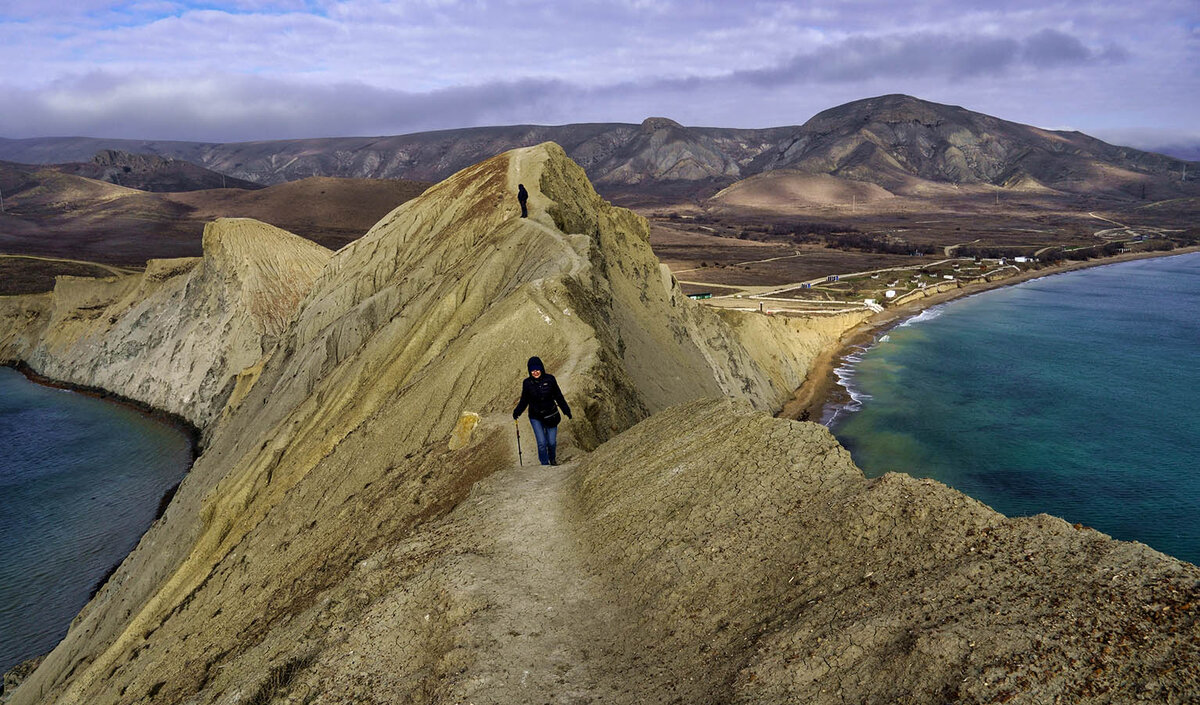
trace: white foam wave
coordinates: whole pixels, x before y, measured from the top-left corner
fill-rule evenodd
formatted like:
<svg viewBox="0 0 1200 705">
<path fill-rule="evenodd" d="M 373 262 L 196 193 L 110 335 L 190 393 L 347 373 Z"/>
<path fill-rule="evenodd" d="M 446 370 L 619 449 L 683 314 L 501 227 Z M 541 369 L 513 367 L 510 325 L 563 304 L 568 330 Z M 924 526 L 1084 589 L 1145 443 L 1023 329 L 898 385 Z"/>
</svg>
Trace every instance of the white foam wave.
<svg viewBox="0 0 1200 705">
<path fill-rule="evenodd" d="M 833 370 L 838 385 L 845 389 L 848 401 L 827 406 L 823 411 L 821 423 L 828 426 L 842 413 L 852 413 L 862 408 L 865 402 L 873 397 L 854 386 L 854 377 L 857 363 L 863 361 L 863 355 L 869 350 L 869 346 L 861 346 L 844 356 L 841 364 Z"/>
<path fill-rule="evenodd" d="M 895 327 L 906 327 L 916 323 L 926 322 L 940 317 L 944 312 L 946 304 L 942 304 L 937 306 L 932 307 L 921 312 L 917 315 L 901 322 Z"/>
</svg>

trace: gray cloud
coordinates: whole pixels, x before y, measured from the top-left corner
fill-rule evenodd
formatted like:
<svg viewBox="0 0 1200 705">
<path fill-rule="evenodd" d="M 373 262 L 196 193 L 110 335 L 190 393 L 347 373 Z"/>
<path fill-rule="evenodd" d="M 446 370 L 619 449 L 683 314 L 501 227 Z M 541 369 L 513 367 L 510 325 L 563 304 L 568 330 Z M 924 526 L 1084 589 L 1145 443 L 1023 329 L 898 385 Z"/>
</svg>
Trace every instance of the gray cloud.
<svg viewBox="0 0 1200 705">
<path fill-rule="evenodd" d="M 0 0 L 0 65 L 21 67 L 0 77 L 0 136 L 63 134 L 222 140 L 383 133 L 518 122 L 638 121 L 652 113 L 691 124 L 746 126 L 793 124 L 844 101 L 897 91 L 1045 126 L 1074 125 L 1083 129 L 1138 124 L 1184 126 L 1200 106 L 1194 0 L 1096 1 L 1083 10 L 1042 0 L 924 0 L 901 7 L 883 0 L 748 0 L 744 3 L 698 3 L 681 0 L 580 0 L 552 4 L 534 0 L 223 0 Z"/>
<path fill-rule="evenodd" d="M 1090 51 L 1078 38 L 1048 28 L 1022 40 L 989 36 L 959 36 L 929 33 L 883 37 L 850 38 L 836 45 L 797 55 L 780 66 L 763 69 L 735 72 L 730 78 L 763 86 L 809 82 L 856 82 L 879 78 L 933 76 L 957 79 L 999 74 L 1020 66 L 1042 69 L 1104 61 L 1121 61 L 1127 54 L 1114 45 L 1101 52 Z"/>
<path fill-rule="evenodd" d="M 1133 128 L 1105 129 L 1097 130 L 1092 135 L 1111 143 L 1143 150 L 1157 152 L 1189 160 L 1200 161 L 1200 129 L 1180 130 L 1166 130 L 1159 128 Z"/>
<path fill-rule="evenodd" d="M 520 80 L 418 93 L 382 89 L 356 84 L 311 86 L 268 78 L 236 76 L 180 78 L 167 81 L 131 80 L 99 73 L 57 83 L 52 90 L 2 89 L 10 97 L 0 109 L 0 122 L 10 134 L 31 136 L 88 135 L 129 138 L 216 141 L 294 138 L 333 135 L 377 135 L 457 126 L 504 123 L 527 113 L 554 114 L 553 104 L 577 97 L 581 92 L 557 81 Z"/>
<path fill-rule="evenodd" d="M 1092 52 L 1077 38 L 1053 29 L 1045 29 L 1025 39 L 1021 52 L 1022 59 L 1034 66 L 1045 67 L 1086 62 L 1095 58 Z"/>
</svg>

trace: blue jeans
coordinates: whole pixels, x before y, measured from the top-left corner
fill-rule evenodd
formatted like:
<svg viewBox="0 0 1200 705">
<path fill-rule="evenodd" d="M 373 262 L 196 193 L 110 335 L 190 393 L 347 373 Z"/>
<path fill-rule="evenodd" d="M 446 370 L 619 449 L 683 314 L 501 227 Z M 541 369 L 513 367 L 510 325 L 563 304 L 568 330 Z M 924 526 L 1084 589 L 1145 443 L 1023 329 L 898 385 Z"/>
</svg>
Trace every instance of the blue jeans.
<svg viewBox="0 0 1200 705">
<path fill-rule="evenodd" d="M 542 465 L 550 465 L 556 462 L 556 445 L 557 427 L 546 427 L 541 420 L 531 417 L 529 418 L 537 443 L 537 447 L 539 460 Z"/>
</svg>

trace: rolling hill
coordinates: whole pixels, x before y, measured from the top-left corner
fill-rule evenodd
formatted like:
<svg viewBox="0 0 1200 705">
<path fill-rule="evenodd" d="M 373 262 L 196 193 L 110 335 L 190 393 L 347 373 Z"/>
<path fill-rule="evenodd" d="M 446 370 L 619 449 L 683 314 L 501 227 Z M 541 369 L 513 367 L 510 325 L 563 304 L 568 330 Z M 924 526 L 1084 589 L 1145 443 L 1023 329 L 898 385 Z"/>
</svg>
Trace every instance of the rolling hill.
<svg viewBox="0 0 1200 705">
<path fill-rule="evenodd" d="M 230 188 L 251 190 L 261 188 L 260 184 L 224 175 L 182 159 L 148 154 L 137 154 L 111 149 L 101 149 L 89 161 L 50 165 L 45 168 L 65 173 L 111 183 L 140 190 L 156 192 L 181 192 L 207 189 Z"/>
<path fill-rule="evenodd" d="M 334 250 L 357 238 L 393 208 L 423 192 L 428 184 L 403 180 L 313 178 L 252 190 L 228 188 L 157 194 L 47 168 L 0 161 L 0 189 L 5 201 L 0 217 L 0 253 L 35 255 L 139 266 L 151 258 L 198 256 L 201 251 L 200 235 L 206 222 L 221 217 L 251 217 L 270 222 Z"/>
</svg>

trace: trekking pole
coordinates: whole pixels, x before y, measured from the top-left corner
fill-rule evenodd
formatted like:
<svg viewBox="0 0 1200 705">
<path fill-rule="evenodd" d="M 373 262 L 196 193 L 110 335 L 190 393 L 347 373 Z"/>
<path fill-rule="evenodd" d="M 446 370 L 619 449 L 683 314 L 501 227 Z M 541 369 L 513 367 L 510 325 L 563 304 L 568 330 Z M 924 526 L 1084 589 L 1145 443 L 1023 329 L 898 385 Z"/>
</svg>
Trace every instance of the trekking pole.
<svg viewBox="0 0 1200 705">
<path fill-rule="evenodd" d="M 519 425 L 518 421 L 514 418 L 514 427 L 516 431 L 517 441 L 519 460 L 520 466 L 524 467 L 523 466 L 523 459 L 520 441 Z"/>
</svg>

